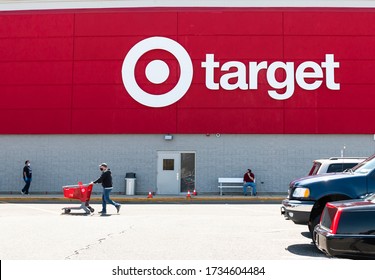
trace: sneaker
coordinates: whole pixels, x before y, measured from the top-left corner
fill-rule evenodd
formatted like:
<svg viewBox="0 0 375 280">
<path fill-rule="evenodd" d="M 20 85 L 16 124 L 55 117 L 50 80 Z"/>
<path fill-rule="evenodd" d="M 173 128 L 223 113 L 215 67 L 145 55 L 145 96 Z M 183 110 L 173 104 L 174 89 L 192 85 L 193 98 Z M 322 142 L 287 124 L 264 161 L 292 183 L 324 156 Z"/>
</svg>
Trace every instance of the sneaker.
<svg viewBox="0 0 375 280">
<path fill-rule="evenodd" d="M 121 205 L 120 204 L 116 206 L 117 212 L 118 214 L 120 211 Z"/>
<path fill-rule="evenodd" d="M 106 214 L 106 211 L 100 211 L 97 213 L 102 214 Z"/>
<path fill-rule="evenodd" d="M 25 194 L 21 189 L 21 194 L 24 195 Z"/>
</svg>

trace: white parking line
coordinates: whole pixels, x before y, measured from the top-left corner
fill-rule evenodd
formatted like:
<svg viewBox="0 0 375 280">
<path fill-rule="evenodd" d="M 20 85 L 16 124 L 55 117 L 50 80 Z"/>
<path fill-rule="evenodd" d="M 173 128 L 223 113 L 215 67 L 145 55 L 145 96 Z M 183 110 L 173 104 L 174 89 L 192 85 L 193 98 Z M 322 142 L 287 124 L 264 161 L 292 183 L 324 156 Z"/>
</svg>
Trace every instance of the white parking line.
<svg viewBox="0 0 375 280">
<path fill-rule="evenodd" d="M 45 209 L 33 206 L 22 204 L 14 203 L 10 203 L 2 201 L 0 201 L 0 203 L 8 205 L 16 206 L 20 207 L 25 208 L 36 210 L 43 212 L 55 214 L 57 214 L 60 212 Z"/>
</svg>

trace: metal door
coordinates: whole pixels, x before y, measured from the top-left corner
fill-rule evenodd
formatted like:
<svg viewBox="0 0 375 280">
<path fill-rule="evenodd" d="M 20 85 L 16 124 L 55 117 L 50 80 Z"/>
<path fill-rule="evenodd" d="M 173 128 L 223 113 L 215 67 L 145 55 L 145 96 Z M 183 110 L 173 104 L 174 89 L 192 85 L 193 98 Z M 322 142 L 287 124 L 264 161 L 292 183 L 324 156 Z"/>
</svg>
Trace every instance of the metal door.
<svg viewBox="0 0 375 280">
<path fill-rule="evenodd" d="M 167 151 L 158 151 L 158 158 L 157 185 L 157 194 L 170 194 L 177 195 L 175 194 L 186 193 L 189 189 L 192 193 L 195 187 L 195 152 Z"/>
<path fill-rule="evenodd" d="M 157 180 L 157 194 L 180 194 L 179 188 L 180 184 L 180 152 L 168 152 L 162 151 L 164 152 L 158 152 L 158 162 L 157 167 L 158 165 Z"/>
</svg>

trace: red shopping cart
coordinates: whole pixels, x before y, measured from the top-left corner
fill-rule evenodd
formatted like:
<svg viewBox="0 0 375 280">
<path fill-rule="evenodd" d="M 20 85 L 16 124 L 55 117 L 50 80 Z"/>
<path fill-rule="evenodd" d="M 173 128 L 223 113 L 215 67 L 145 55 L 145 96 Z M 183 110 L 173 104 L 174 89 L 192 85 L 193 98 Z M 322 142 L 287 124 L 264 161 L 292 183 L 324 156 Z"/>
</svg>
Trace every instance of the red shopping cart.
<svg viewBox="0 0 375 280">
<path fill-rule="evenodd" d="M 83 209 L 87 215 L 94 212 L 94 208 L 92 208 L 89 204 L 93 186 L 93 184 L 89 184 L 85 185 L 80 182 L 79 181 L 78 185 L 73 185 L 63 186 L 63 190 L 64 196 L 65 198 L 74 199 L 79 199 L 81 202 L 81 206 L 77 207 L 65 207 L 61 209 L 64 211 L 64 214 L 68 214 L 71 213 L 71 210 L 79 210 Z"/>
</svg>

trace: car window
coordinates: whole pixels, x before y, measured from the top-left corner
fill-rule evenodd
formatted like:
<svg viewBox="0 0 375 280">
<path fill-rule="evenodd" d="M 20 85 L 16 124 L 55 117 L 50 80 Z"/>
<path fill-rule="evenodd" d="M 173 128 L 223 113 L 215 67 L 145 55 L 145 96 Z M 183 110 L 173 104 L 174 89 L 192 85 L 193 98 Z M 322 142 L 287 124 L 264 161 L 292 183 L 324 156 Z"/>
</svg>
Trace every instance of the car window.
<svg viewBox="0 0 375 280">
<path fill-rule="evenodd" d="M 327 170 L 327 173 L 340 172 L 345 171 L 343 170 L 349 169 L 357 165 L 357 163 L 335 163 L 330 165 Z"/>
<path fill-rule="evenodd" d="M 363 162 L 359 164 L 352 170 L 356 173 L 362 174 L 366 174 L 373 170 L 375 167 L 375 155 L 374 155 Z"/>
<path fill-rule="evenodd" d="M 314 162 L 314 163 L 308 175 L 316 175 L 318 171 L 321 166 L 321 163 L 317 162 Z"/>
</svg>

